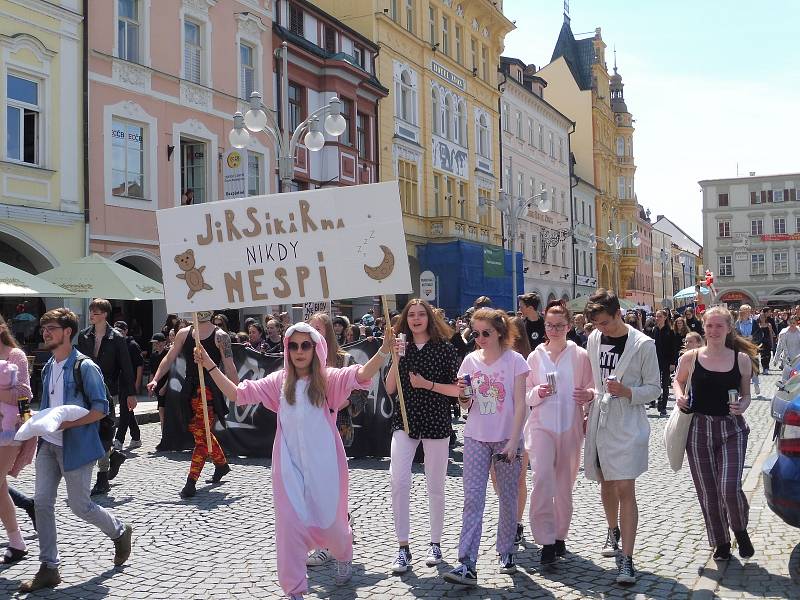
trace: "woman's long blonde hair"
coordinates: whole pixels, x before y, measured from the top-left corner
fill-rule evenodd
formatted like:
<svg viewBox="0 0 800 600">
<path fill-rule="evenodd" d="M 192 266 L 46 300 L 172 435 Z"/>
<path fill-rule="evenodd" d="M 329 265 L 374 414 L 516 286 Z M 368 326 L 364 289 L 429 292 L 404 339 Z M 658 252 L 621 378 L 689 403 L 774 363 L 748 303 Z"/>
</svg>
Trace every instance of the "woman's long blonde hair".
<svg viewBox="0 0 800 600">
<path fill-rule="evenodd" d="M 733 350 L 738 354 L 738 352 L 743 352 L 749 356 L 753 365 L 753 373 L 757 374 L 760 370 L 759 356 L 760 356 L 759 346 L 747 339 L 739 335 L 737 330 L 734 326 L 733 316 L 725 306 L 717 305 L 706 310 L 702 317 L 704 323 L 710 316 L 719 315 L 726 319 L 729 330 L 725 340 L 725 346 Z"/>
<path fill-rule="evenodd" d="M 310 366 L 311 370 L 307 393 L 311 404 L 316 407 L 322 407 L 326 401 L 326 377 L 318 356 L 316 352 L 316 343 L 312 351 L 312 361 Z M 283 393 L 289 405 L 294 405 L 296 398 L 295 392 L 298 379 L 297 373 L 287 348 L 287 356 L 285 362 L 285 367 L 286 375 L 283 386 Z"/>
</svg>

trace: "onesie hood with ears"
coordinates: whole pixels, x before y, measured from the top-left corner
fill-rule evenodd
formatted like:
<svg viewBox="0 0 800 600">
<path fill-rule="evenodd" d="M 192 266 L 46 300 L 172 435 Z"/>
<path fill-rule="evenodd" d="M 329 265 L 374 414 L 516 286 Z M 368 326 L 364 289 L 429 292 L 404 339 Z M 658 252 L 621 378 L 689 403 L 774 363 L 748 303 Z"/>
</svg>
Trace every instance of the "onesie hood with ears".
<svg viewBox="0 0 800 600">
<path fill-rule="evenodd" d="M 327 344 L 323 336 L 307 323 L 301 322 L 292 326 L 285 332 L 283 341 L 284 351 L 284 368 L 288 367 L 289 355 L 288 345 L 292 335 L 296 332 L 300 332 L 309 334 L 313 342 L 316 344 L 315 349 L 316 354 L 322 368 L 324 369 L 327 363 Z"/>
</svg>

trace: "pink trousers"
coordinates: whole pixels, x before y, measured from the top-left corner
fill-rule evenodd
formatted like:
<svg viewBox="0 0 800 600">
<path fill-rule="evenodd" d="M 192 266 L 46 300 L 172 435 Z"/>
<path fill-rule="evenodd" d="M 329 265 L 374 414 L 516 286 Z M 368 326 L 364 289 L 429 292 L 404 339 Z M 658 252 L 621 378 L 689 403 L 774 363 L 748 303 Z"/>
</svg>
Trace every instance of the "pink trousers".
<svg viewBox="0 0 800 600">
<path fill-rule="evenodd" d="M 392 504 L 395 528 L 398 541 L 408 541 L 410 533 L 410 498 L 412 462 L 418 446 L 422 441 L 425 457 L 424 462 L 430 518 L 430 543 L 440 543 L 443 530 L 445 483 L 449 454 L 449 438 L 437 439 L 412 439 L 403 431 L 399 430 L 394 432 L 391 445 L 391 462 L 390 469 L 392 496 Z"/>
<path fill-rule="evenodd" d="M 573 511 L 573 488 L 580 465 L 583 433 L 581 427 L 573 427 L 559 434 L 543 429 L 537 429 L 534 435 L 530 436 L 532 445 L 528 448 L 533 477 L 529 514 L 532 532 L 536 543 L 541 545 L 554 544 L 556 540 L 566 540 Z"/>
</svg>

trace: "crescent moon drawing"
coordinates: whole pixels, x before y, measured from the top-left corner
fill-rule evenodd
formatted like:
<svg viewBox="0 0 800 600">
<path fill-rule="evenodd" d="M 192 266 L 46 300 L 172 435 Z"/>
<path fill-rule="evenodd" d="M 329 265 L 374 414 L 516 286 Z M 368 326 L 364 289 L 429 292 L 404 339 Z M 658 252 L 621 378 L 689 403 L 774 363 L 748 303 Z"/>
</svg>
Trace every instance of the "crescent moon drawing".
<svg viewBox="0 0 800 600">
<path fill-rule="evenodd" d="M 379 281 L 387 278 L 393 271 L 395 264 L 395 258 L 390 248 L 384 245 L 379 246 L 383 253 L 383 259 L 380 264 L 374 267 L 364 264 L 364 271 L 371 279 Z"/>
</svg>

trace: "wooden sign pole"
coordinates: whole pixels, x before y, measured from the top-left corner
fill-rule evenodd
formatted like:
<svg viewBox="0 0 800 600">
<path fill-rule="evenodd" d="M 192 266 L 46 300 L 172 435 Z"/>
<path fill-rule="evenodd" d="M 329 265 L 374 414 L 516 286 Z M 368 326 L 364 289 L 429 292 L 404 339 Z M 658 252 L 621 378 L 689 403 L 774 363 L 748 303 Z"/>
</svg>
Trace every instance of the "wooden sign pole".
<svg viewBox="0 0 800 600">
<path fill-rule="evenodd" d="M 408 436 L 410 433 L 403 391 L 399 371 L 399 356 L 392 350 L 393 360 L 391 371 L 394 375 L 396 379 L 397 392 L 401 413 L 401 417 L 404 431 Z M 385 326 L 386 329 L 390 328 L 391 324 L 386 296 L 381 296 Z"/>
<path fill-rule="evenodd" d="M 207 447 L 207 451 L 210 458 L 212 449 L 212 441 L 206 399 L 206 390 L 203 364 L 198 364 L 197 366 L 199 373 L 199 379 L 201 396 L 202 410 L 206 435 Z M 201 343 L 199 331 L 199 321 L 197 312 L 193 312 L 193 333 L 196 347 L 201 348 Z"/>
</svg>

